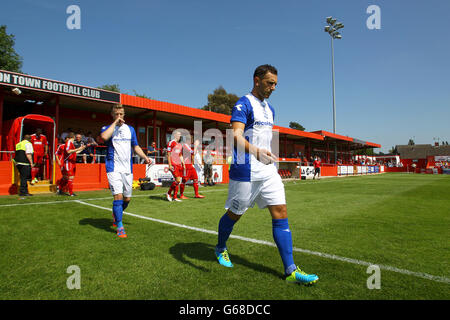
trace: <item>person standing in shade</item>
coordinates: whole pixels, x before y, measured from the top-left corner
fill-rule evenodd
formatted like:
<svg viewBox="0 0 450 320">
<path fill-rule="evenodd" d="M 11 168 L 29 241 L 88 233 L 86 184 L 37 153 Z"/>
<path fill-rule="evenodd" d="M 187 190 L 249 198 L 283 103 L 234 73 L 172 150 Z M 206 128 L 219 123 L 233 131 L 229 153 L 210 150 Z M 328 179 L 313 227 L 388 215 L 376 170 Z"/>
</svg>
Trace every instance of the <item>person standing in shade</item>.
<svg viewBox="0 0 450 320">
<path fill-rule="evenodd" d="M 205 186 L 207 185 L 212 186 L 215 184 L 212 180 L 212 166 L 214 159 L 214 158 L 212 155 L 210 150 L 207 150 L 206 154 L 204 157 L 204 182 Z"/>
<path fill-rule="evenodd" d="M 197 173 L 197 175 L 199 178 L 199 188 L 201 185 L 203 179 L 204 182 L 203 168 L 202 163 L 203 163 L 202 159 L 200 142 L 197 138 L 194 142 L 194 167 Z"/>
<path fill-rule="evenodd" d="M 156 142 L 152 142 L 152 143 L 147 149 L 147 155 L 151 160 L 152 158 L 153 163 L 156 163 L 156 159 L 158 156 L 159 151 L 158 150 L 156 144 Z"/>
<path fill-rule="evenodd" d="M 37 128 L 35 133 L 31 135 L 31 142 L 33 145 L 34 154 L 33 155 L 34 164 L 37 170 L 37 172 L 33 170 L 31 171 L 32 179 L 32 184 L 39 182 L 36 176 L 37 174 L 41 180 L 43 179 L 45 174 L 44 171 L 44 165 L 48 156 L 48 142 L 46 136 L 42 132 L 42 128 Z"/>
<path fill-rule="evenodd" d="M 31 142 L 31 136 L 28 134 L 26 134 L 23 140 L 16 145 L 15 157 L 14 157 L 13 161 L 19 172 L 20 176 L 20 181 L 19 196 L 33 196 L 28 191 L 28 186 L 27 182 L 31 180 L 31 168 L 34 167 L 33 156 L 33 146 Z"/>
</svg>

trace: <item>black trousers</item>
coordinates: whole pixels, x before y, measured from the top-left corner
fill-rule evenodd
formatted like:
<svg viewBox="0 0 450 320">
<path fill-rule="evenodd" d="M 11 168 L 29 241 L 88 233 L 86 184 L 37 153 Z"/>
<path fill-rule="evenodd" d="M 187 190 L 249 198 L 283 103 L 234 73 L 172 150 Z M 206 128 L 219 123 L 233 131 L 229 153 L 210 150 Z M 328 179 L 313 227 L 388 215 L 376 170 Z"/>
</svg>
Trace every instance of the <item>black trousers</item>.
<svg viewBox="0 0 450 320">
<path fill-rule="evenodd" d="M 205 164 L 204 167 L 204 174 L 205 180 L 208 180 L 212 178 L 212 165 L 210 164 Z"/>
<path fill-rule="evenodd" d="M 20 174 L 20 182 L 19 195 L 28 194 L 28 188 L 27 181 L 31 181 L 31 166 L 29 165 L 23 165 L 17 164 L 19 165 L 16 165 L 18 170 Z"/>
</svg>

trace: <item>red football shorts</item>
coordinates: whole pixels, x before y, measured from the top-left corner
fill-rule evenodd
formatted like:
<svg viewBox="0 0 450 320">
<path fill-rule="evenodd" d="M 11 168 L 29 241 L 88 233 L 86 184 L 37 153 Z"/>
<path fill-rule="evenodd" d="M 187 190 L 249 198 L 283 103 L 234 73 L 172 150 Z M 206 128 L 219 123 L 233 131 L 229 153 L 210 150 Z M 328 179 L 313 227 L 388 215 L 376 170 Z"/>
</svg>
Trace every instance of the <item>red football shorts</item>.
<svg viewBox="0 0 450 320">
<path fill-rule="evenodd" d="M 189 165 L 191 166 L 186 165 L 185 174 L 183 177 L 186 181 L 189 180 L 198 180 L 198 176 L 196 171 L 194 167 L 195 166 Z"/>
<path fill-rule="evenodd" d="M 170 170 L 172 174 L 174 177 L 175 178 L 183 177 L 183 166 L 181 165 L 173 165 L 173 170 Z"/>
<path fill-rule="evenodd" d="M 44 153 L 34 153 L 33 158 L 34 163 L 37 164 L 43 164 Z"/>
<path fill-rule="evenodd" d="M 75 176 L 76 170 L 76 164 L 68 162 L 64 164 L 62 168 L 62 174 L 68 176 Z"/>
</svg>

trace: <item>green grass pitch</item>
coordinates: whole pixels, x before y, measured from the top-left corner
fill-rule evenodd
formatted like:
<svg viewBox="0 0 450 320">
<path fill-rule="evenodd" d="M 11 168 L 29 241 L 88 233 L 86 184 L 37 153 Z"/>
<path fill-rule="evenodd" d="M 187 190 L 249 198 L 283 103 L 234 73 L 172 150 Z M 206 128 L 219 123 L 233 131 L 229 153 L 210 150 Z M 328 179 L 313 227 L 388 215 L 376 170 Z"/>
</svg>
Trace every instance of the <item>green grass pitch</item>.
<svg viewBox="0 0 450 320">
<path fill-rule="evenodd" d="M 273 241 L 270 215 L 267 210 L 250 209 L 235 226 L 228 245 L 233 268 L 224 268 L 217 263 L 214 254 L 218 221 L 225 211 L 223 207 L 227 196 L 227 185 L 199 188 L 205 199 L 191 199 L 178 203 L 168 203 L 163 196 L 167 188 L 157 188 L 152 191 L 135 190 L 127 212 L 135 215 L 123 215 L 128 239 L 119 239 L 111 225 L 112 198 L 108 190 L 95 192 L 80 192 L 75 199 L 53 195 L 38 195 L 24 199 L 13 196 L 0 196 L 0 224 L 2 256 L 0 260 L 0 299 L 145 299 L 156 300 L 201 299 L 293 300 L 316 299 L 450 299 L 449 253 L 450 249 L 450 175 L 384 174 L 370 176 L 324 179 L 317 181 L 290 181 L 285 183 L 289 222 L 293 237 L 295 262 L 307 272 L 319 275 L 320 281 L 312 287 L 286 284 L 283 279 L 282 262 Z M 367 282 L 372 273 L 366 273 L 369 264 L 380 265 L 380 289 L 368 289 Z M 66 270 L 71 266 L 78 266 L 80 271 L 80 289 L 68 289 L 66 280 L 73 275 Z M 188 185 L 185 195 L 193 197 L 193 189 Z"/>
</svg>

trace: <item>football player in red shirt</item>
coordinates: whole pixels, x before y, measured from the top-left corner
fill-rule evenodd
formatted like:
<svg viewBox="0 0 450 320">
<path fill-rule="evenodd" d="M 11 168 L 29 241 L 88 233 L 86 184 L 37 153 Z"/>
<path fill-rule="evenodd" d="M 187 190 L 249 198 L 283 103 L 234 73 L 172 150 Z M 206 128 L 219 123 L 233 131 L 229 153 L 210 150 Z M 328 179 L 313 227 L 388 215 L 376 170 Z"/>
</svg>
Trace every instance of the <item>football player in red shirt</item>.
<svg viewBox="0 0 450 320">
<path fill-rule="evenodd" d="M 313 165 L 315 169 L 313 179 L 315 179 L 316 174 L 318 175 L 318 179 L 320 179 L 320 167 L 321 165 L 320 158 L 318 157 L 314 160 Z"/>
<path fill-rule="evenodd" d="M 68 139 L 67 135 L 64 142 L 64 143 L 59 145 L 55 153 L 55 158 L 57 163 L 60 168 L 62 176 L 64 174 L 63 169 L 64 152 L 65 144 L 67 143 Z M 60 190 L 59 187 L 59 181 L 58 183 L 57 190 L 57 194 L 62 194 L 64 190 Z"/>
<path fill-rule="evenodd" d="M 169 168 L 175 180 L 170 187 L 166 195 L 167 201 L 182 201 L 177 198 L 178 189 L 179 185 L 182 180 L 184 168 L 184 161 L 182 153 L 182 146 L 179 142 L 181 137 L 181 131 L 176 131 L 172 133 L 173 139 L 168 143 L 167 150 L 167 156 L 168 160 Z M 172 193 L 173 191 L 173 197 Z"/>
<path fill-rule="evenodd" d="M 73 192 L 73 181 L 76 171 L 76 154 L 82 151 L 86 148 L 86 144 L 76 149 L 73 143 L 76 135 L 72 132 L 70 132 L 67 137 L 67 140 L 64 146 L 63 162 L 63 166 L 62 171 L 63 177 L 60 181 L 59 186 L 59 194 L 62 195 L 62 190 L 67 186 L 69 192 L 69 196 L 76 196 Z"/>
<path fill-rule="evenodd" d="M 182 150 L 185 167 L 184 174 L 182 178 L 182 181 L 180 185 L 180 199 L 189 199 L 184 195 L 184 191 L 186 182 L 192 179 L 193 181 L 193 185 L 195 193 L 195 198 L 204 198 L 204 196 L 199 194 L 198 191 L 199 186 L 198 185 L 198 176 L 193 164 L 194 155 L 197 151 L 197 147 L 198 146 L 194 145 L 194 150 L 192 150 L 191 146 L 186 142 L 182 144 Z M 190 140 L 192 139 L 187 139 Z"/>
<path fill-rule="evenodd" d="M 42 134 L 42 129 L 37 127 L 36 133 L 31 135 L 31 143 L 33 144 L 34 156 L 33 154 L 34 159 L 33 159 L 37 170 L 32 170 L 32 182 L 37 183 L 36 174 L 38 172 L 39 177 L 43 178 L 43 168 L 44 160 L 47 156 L 48 152 L 48 142 L 46 136 Z"/>
</svg>

